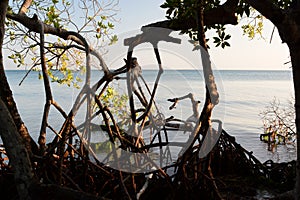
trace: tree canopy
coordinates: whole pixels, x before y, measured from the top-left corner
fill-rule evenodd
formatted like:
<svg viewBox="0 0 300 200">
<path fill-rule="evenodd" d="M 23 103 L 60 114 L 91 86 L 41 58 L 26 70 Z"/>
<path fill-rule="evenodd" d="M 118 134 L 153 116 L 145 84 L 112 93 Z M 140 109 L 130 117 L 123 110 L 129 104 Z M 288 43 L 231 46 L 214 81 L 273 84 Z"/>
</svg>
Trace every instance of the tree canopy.
<svg viewBox="0 0 300 200">
<path fill-rule="evenodd" d="M 81 35 L 85 38 L 88 38 L 88 42 L 92 43 L 94 49 L 104 49 L 105 45 L 111 45 L 117 41 L 117 36 L 111 33 L 114 28 L 115 17 L 117 9 L 117 2 L 111 1 L 101 2 L 91 1 L 26 1 L 11 1 L 7 12 L 5 45 L 4 48 L 8 49 L 11 54 L 7 57 L 15 63 L 17 67 L 25 66 L 32 70 L 41 70 L 41 60 L 38 49 L 40 32 L 37 22 L 43 22 L 45 37 L 44 36 L 45 50 L 45 60 L 48 74 L 52 81 L 62 84 L 72 85 L 78 87 L 77 82 L 80 81 L 78 77 L 74 77 L 72 71 L 77 70 L 85 71 L 85 65 L 83 61 L 83 53 L 81 49 L 71 47 L 77 43 L 82 44 L 75 36 L 73 38 L 68 35 Z M 58 71 L 60 75 L 56 75 L 52 71 Z M 72 30 L 73 33 L 69 32 L 65 30 Z"/>
</svg>

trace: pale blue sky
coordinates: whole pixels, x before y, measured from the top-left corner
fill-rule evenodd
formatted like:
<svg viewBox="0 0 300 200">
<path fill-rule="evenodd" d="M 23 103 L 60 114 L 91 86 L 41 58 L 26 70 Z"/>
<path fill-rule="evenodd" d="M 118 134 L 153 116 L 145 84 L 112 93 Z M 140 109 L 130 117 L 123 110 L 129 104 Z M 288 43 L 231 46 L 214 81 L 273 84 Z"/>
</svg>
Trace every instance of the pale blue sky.
<svg viewBox="0 0 300 200">
<path fill-rule="evenodd" d="M 284 70 L 288 70 L 290 66 L 289 64 L 284 65 L 284 63 L 289 61 L 289 52 L 287 46 L 281 43 L 281 41 L 277 32 L 275 32 L 271 45 L 269 42 L 273 26 L 271 23 L 265 22 L 264 36 L 267 40 L 261 39 L 255 39 L 250 41 L 247 36 L 243 36 L 241 25 L 233 26 L 228 26 L 228 32 L 233 36 L 230 40 L 231 47 L 225 49 L 218 48 L 214 48 L 212 43 L 210 51 L 211 58 L 217 69 L 253 69 Z M 119 5 L 119 11 L 116 18 L 120 18 L 120 22 L 115 24 L 116 26 L 115 31 L 120 34 L 134 30 L 138 30 L 142 26 L 156 21 L 165 20 L 165 10 L 160 8 L 160 6 L 165 0 L 120 0 Z"/>
</svg>

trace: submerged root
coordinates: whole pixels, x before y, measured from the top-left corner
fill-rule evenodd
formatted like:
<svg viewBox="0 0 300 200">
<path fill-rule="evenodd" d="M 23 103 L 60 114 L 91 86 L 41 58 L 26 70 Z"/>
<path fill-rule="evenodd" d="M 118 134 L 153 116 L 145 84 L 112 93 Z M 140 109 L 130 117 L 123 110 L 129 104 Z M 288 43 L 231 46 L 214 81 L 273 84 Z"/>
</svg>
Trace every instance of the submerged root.
<svg viewBox="0 0 300 200">
<path fill-rule="evenodd" d="M 63 159 L 62 166 L 59 166 L 58 158 L 51 156 L 46 156 L 36 163 L 35 173 L 39 183 L 33 184 L 32 188 L 33 198 L 41 198 L 48 199 L 60 197 L 73 198 L 75 194 L 86 199 L 137 199 L 137 193 L 139 199 L 197 199 L 200 197 L 206 199 L 238 199 L 242 197 L 250 199 L 258 195 L 260 191 L 268 191 L 269 196 L 275 198 L 276 194 L 286 192 L 292 190 L 294 185 L 295 169 L 295 161 L 287 163 L 274 163 L 270 161 L 263 163 L 259 162 L 252 154 L 236 143 L 235 138 L 223 131 L 217 144 L 209 156 L 201 159 L 197 157 L 197 146 L 184 160 L 180 159 L 173 165 L 163 169 L 166 173 L 171 171 L 175 174 L 164 176 L 157 170 L 152 173 L 144 174 L 127 173 L 112 169 L 99 163 L 92 162 L 86 155 L 80 155 L 78 151 L 74 151 L 72 155 L 68 154 Z M 13 171 L 6 157 L 4 149 L 1 152 L 0 186 L 3 192 L 0 194 L 7 199 L 14 199 L 18 197 L 11 194 L 16 194 L 15 184 L 12 178 Z M 59 171 L 60 167 L 62 171 L 61 178 Z M 57 192 L 53 192 L 54 187 Z"/>
</svg>

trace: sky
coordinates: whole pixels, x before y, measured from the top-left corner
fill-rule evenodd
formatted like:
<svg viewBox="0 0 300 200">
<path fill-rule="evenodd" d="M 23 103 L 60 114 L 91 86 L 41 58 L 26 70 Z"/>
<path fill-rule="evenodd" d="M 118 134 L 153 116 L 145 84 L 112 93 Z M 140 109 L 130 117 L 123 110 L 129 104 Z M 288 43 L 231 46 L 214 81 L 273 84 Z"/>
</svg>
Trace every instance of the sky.
<svg viewBox="0 0 300 200">
<path fill-rule="evenodd" d="M 230 40 L 230 47 L 224 49 L 220 48 L 215 48 L 213 44 L 210 44 L 210 48 L 209 52 L 216 69 L 223 70 L 228 70 L 235 69 L 246 70 L 250 69 L 257 70 L 290 70 L 290 64 L 284 64 L 290 61 L 289 55 L 289 51 L 286 45 L 282 43 L 276 29 L 271 44 L 270 43 L 270 39 L 273 28 L 273 26 L 266 18 L 263 35 L 264 38 L 257 38 L 250 40 L 247 36 L 243 36 L 241 25 L 234 26 L 230 25 L 226 26 L 229 34 L 232 36 Z M 119 10 L 116 17 L 120 21 L 115 24 L 115 32 L 118 34 L 123 34 L 132 31 L 137 31 L 144 25 L 159 21 L 165 20 L 165 10 L 159 7 L 165 0 L 119 0 Z"/>
<path fill-rule="evenodd" d="M 291 65 L 286 63 L 290 61 L 289 55 L 289 51 L 286 44 L 283 45 L 276 29 L 274 35 L 271 45 L 269 41 L 274 26 L 266 19 L 263 35 L 265 39 L 257 38 L 250 40 L 247 36 L 243 36 L 243 32 L 240 24 L 235 26 L 230 25 L 226 26 L 227 32 L 232 36 L 229 42 L 231 46 L 224 49 L 219 47 L 215 49 L 214 44 L 209 43 L 210 48 L 209 52 L 214 69 L 225 70 L 250 70 L 289 70 Z M 165 9 L 159 8 L 164 2 L 164 0 L 119 0 L 119 4 L 117 6 L 115 27 L 114 33 L 120 36 L 129 35 L 132 33 L 139 33 L 141 27 L 145 25 L 160 21 L 166 20 Z M 188 59 L 186 55 L 191 50 L 177 48 L 175 53 Z M 6 65 L 8 69 L 15 69 L 10 60 L 5 59 Z M 119 50 L 117 49 L 117 53 L 124 52 L 119 60 L 123 61 L 123 55 L 126 55 L 126 49 Z M 180 62 L 176 60 L 175 64 L 181 65 L 186 61 Z M 208 34 L 207 37 L 210 38 L 216 35 Z M 168 57 L 164 60 L 172 61 L 172 58 Z M 119 48 L 113 45 L 112 48 Z M 112 0 L 107 0 L 108 2 Z"/>
</svg>

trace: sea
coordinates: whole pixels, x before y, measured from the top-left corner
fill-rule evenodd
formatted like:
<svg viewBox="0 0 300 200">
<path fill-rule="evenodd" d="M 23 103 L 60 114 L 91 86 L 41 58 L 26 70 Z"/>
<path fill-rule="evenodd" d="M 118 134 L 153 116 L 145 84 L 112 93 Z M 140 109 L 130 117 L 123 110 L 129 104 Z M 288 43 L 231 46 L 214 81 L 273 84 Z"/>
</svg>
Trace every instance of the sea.
<svg viewBox="0 0 300 200">
<path fill-rule="evenodd" d="M 214 107 L 212 119 L 219 119 L 222 123 L 222 128 L 227 131 L 230 135 L 235 136 L 237 142 L 241 144 L 244 148 L 251 152 L 262 162 L 270 159 L 276 162 L 286 162 L 296 159 L 296 150 L 294 145 L 278 145 L 271 151 L 268 150 L 268 145 L 260 140 L 259 136 L 263 131 L 263 123 L 260 113 L 264 111 L 276 97 L 283 107 L 293 98 L 294 92 L 291 71 L 235 70 L 216 70 L 214 73 L 219 95 L 219 103 Z M 177 104 L 175 109 L 170 110 L 169 107 L 173 104 L 166 99 L 178 98 L 192 93 L 195 99 L 201 101 L 199 108 L 200 112 L 205 100 L 205 92 L 203 72 L 195 70 L 165 70 L 159 80 L 155 98 L 155 102 L 158 108 L 163 113 L 165 118 L 172 116 L 185 120 L 189 118 L 193 113 L 190 99 L 183 99 Z M 43 81 L 39 78 L 39 72 L 30 72 L 28 76 L 22 81 L 27 71 L 25 70 L 7 70 L 6 74 L 21 116 L 33 138 L 37 140 L 41 124 L 44 104 L 45 104 L 45 95 L 43 87 Z M 70 86 L 58 84 L 53 82 L 51 84 L 54 100 L 68 113 L 71 109 L 80 90 Z M 150 93 L 152 92 L 159 72 L 155 70 L 146 70 L 141 73 L 149 86 Z M 63 121 L 61 115 L 52 107 L 50 112 L 49 121 L 51 126 L 59 128 Z M 126 85 L 124 79 L 120 79 L 111 85 L 121 93 L 127 94 Z M 97 82 L 103 75 L 102 71 L 92 70 L 92 83 Z M 82 77 L 83 81 L 79 85 L 83 85 L 85 75 L 75 72 L 74 76 Z M 84 116 L 79 113 L 79 116 Z"/>
</svg>

